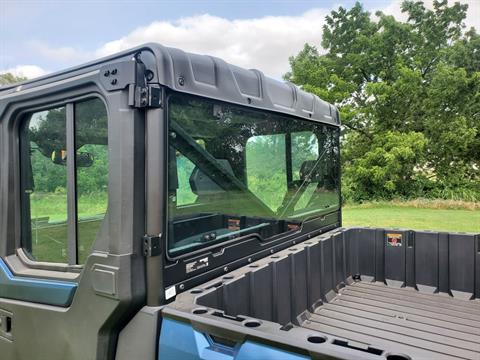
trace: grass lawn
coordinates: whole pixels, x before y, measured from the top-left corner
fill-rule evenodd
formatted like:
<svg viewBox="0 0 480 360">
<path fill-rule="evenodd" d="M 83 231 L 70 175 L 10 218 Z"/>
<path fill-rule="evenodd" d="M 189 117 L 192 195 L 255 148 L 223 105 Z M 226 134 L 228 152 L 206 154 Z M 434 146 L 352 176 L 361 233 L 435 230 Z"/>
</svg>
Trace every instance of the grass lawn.
<svg viewBox="0 0 480 360">
<path fill-rule="evenodd" d="M 391 227 L 396 227 L 417 230 L 437 230 L 455 232 L 471 232 L 480 233 L 480 210 L 450 209 L 422 208 L 410 207 L 399 204 L 377 203 L 362 205 L 348 205 L 343 208 L 343 226 L 350 226 Z"/>
<path fill-rule="evenodd" d="M 463 232 L 480 233 L 480 204 L 439 200 L 424 200 L 420 199 L 406 202 L 400 201 L 346 205 L 343 209 L 343 226 L 395 227 L 416 230 L 434 230 L 454 232 Z M 45 222 L 33 227 L 32 240 L 33 255 L 41 261 L 67 262 L 67 229 L 65 221 L 66 215 L 66 197 L 62 193 L 48 196 L 36 198 L 34 212 L 36 217 L 43 218 Z M 101 224 L 106 205 L 106 195 L 97 194 L 79 197 L 79 211 L 81 220 L 78 225 L 79 246 L 78 250 L 80 262 L 84 262 L 86 257 L 90 254 L 91 246 L 97 235 Z"/>
</svg>

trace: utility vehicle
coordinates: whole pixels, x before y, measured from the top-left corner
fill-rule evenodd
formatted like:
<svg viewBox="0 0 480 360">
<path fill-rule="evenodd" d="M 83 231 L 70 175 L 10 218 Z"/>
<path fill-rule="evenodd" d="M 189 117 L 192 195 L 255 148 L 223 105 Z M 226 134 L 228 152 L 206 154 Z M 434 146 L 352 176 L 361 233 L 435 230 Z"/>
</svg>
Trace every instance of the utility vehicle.
<svg viewBox="0 0 480 360">
<path fill-rule="evenodd" d="M 268 78 L 261 71 L 241 69 L 214 57 L 196 55 L 155 44 L 149 44 L 47 76 L 0 89 L 0 356 L 1 360 L 170 359 L 240 360 L 257 359 L 480 359 L 480 236 L 476 234 L 365 228 L 342 228 L 340 182 L 340 120 L 337 108 L 291 84 Z"/>
</svg>

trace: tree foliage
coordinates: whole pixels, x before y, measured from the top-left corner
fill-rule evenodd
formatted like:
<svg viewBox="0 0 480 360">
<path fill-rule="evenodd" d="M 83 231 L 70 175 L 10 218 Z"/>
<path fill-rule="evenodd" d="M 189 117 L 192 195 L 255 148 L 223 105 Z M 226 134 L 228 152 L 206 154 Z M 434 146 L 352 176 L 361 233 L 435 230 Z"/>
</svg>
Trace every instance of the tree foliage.
<svg viewBox="0 0 480 360">
<path fill-rule="evenodd" d="M 2 73 L 4 74 L 0 74 L 0 86 L 17 83 L 23 81 L 27 80 L 27 78 L 23 77 L 18 77 L 10 73 Z"/>
<path fill-rule="evenodd" d="M 343 138 L 344 194 L 354 200 L 420 196 L 465 197 L 480 201 L 480 36 L 475 29 L 465 29 L 463 23 L 469 6 L 458 3 L 449 6 L 447 0 L 433 1 L 433 10 L 427 9 L 421 1 L 403 1 L 401 10 L 409 16 L 406 22 L 397 21 L 394 17 L 378 12 L 373 16 L 358 3 L 349 10 L 342 7 L 328 15 L 324 27 L 321 50 L 307 44 L 296 56 L 290 58 L 291 70 L 284 78 L 337 105 L 341 114 L 344 129 Z"/>
</svg>

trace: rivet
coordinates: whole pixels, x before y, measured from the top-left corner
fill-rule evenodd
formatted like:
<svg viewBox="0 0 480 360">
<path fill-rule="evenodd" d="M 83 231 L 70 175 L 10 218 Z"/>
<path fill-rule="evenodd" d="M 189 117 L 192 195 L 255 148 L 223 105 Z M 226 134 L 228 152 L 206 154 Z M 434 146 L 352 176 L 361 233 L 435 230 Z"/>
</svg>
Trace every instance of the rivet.
<svg viewBox="0 0 480 360">
<path fill-rule="evenodd" d="M 184 290 L 185 289 L 185 285 L 184 284 L 180 284 L 179 287 L 180 290 Z"/>
</svg>

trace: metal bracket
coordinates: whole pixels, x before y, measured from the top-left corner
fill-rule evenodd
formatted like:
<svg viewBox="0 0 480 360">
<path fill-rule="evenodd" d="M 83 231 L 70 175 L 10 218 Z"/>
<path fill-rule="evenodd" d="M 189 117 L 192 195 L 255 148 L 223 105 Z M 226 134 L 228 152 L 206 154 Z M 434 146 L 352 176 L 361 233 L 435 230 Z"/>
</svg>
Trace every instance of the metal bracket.
<svg viewBox="0 0 480 360">
<path fill-rule="evenodd" d="M 146 84 L 142 86 L 139 86 L 135 84 L 129 84 L 129 91 L 128 104 L 133 107 L 140 108 L 149 108 L 147 107 L 156 108 L 163 107 L 163 89 L 157 84 Z"/>
<path fill-rule="evenodd" d="M 141 60 L 139 52 L 132 60 L 122 61 L 105 65 L 100 70 L 100 78 L 103 85 L 107 91 L 123 90 L 128 87 L 128 105 L 137 108 L 149 108 L 147 107 L 157 108 L 163 106 L 163 92 L 162 87 L 158 84 L 149 84 L 148 81 L 152 79 L 152 71 L 147 69 L 145 65 Z"/>
<path fill-rule="evenodd" d="M 143 253 L 145 257 L 151 257 L 158 256 L 162 254 L 162 248 L 161 243 L 162 239 L 161 234 L 158 236 L 149 236 L 147 235 L 143 237 Z"/>
<path fill-rule="evenodd" d="M 101 67 L 100 72 L 100 78 L 103 85 L 107 91 L 121 90 L 132 84 L 140 86 L 146 86 L 145 72 L 146 70 L 145 65 L 137 60 L 128 60 L 119 62 L 107 64 Z"/>
</svg>

